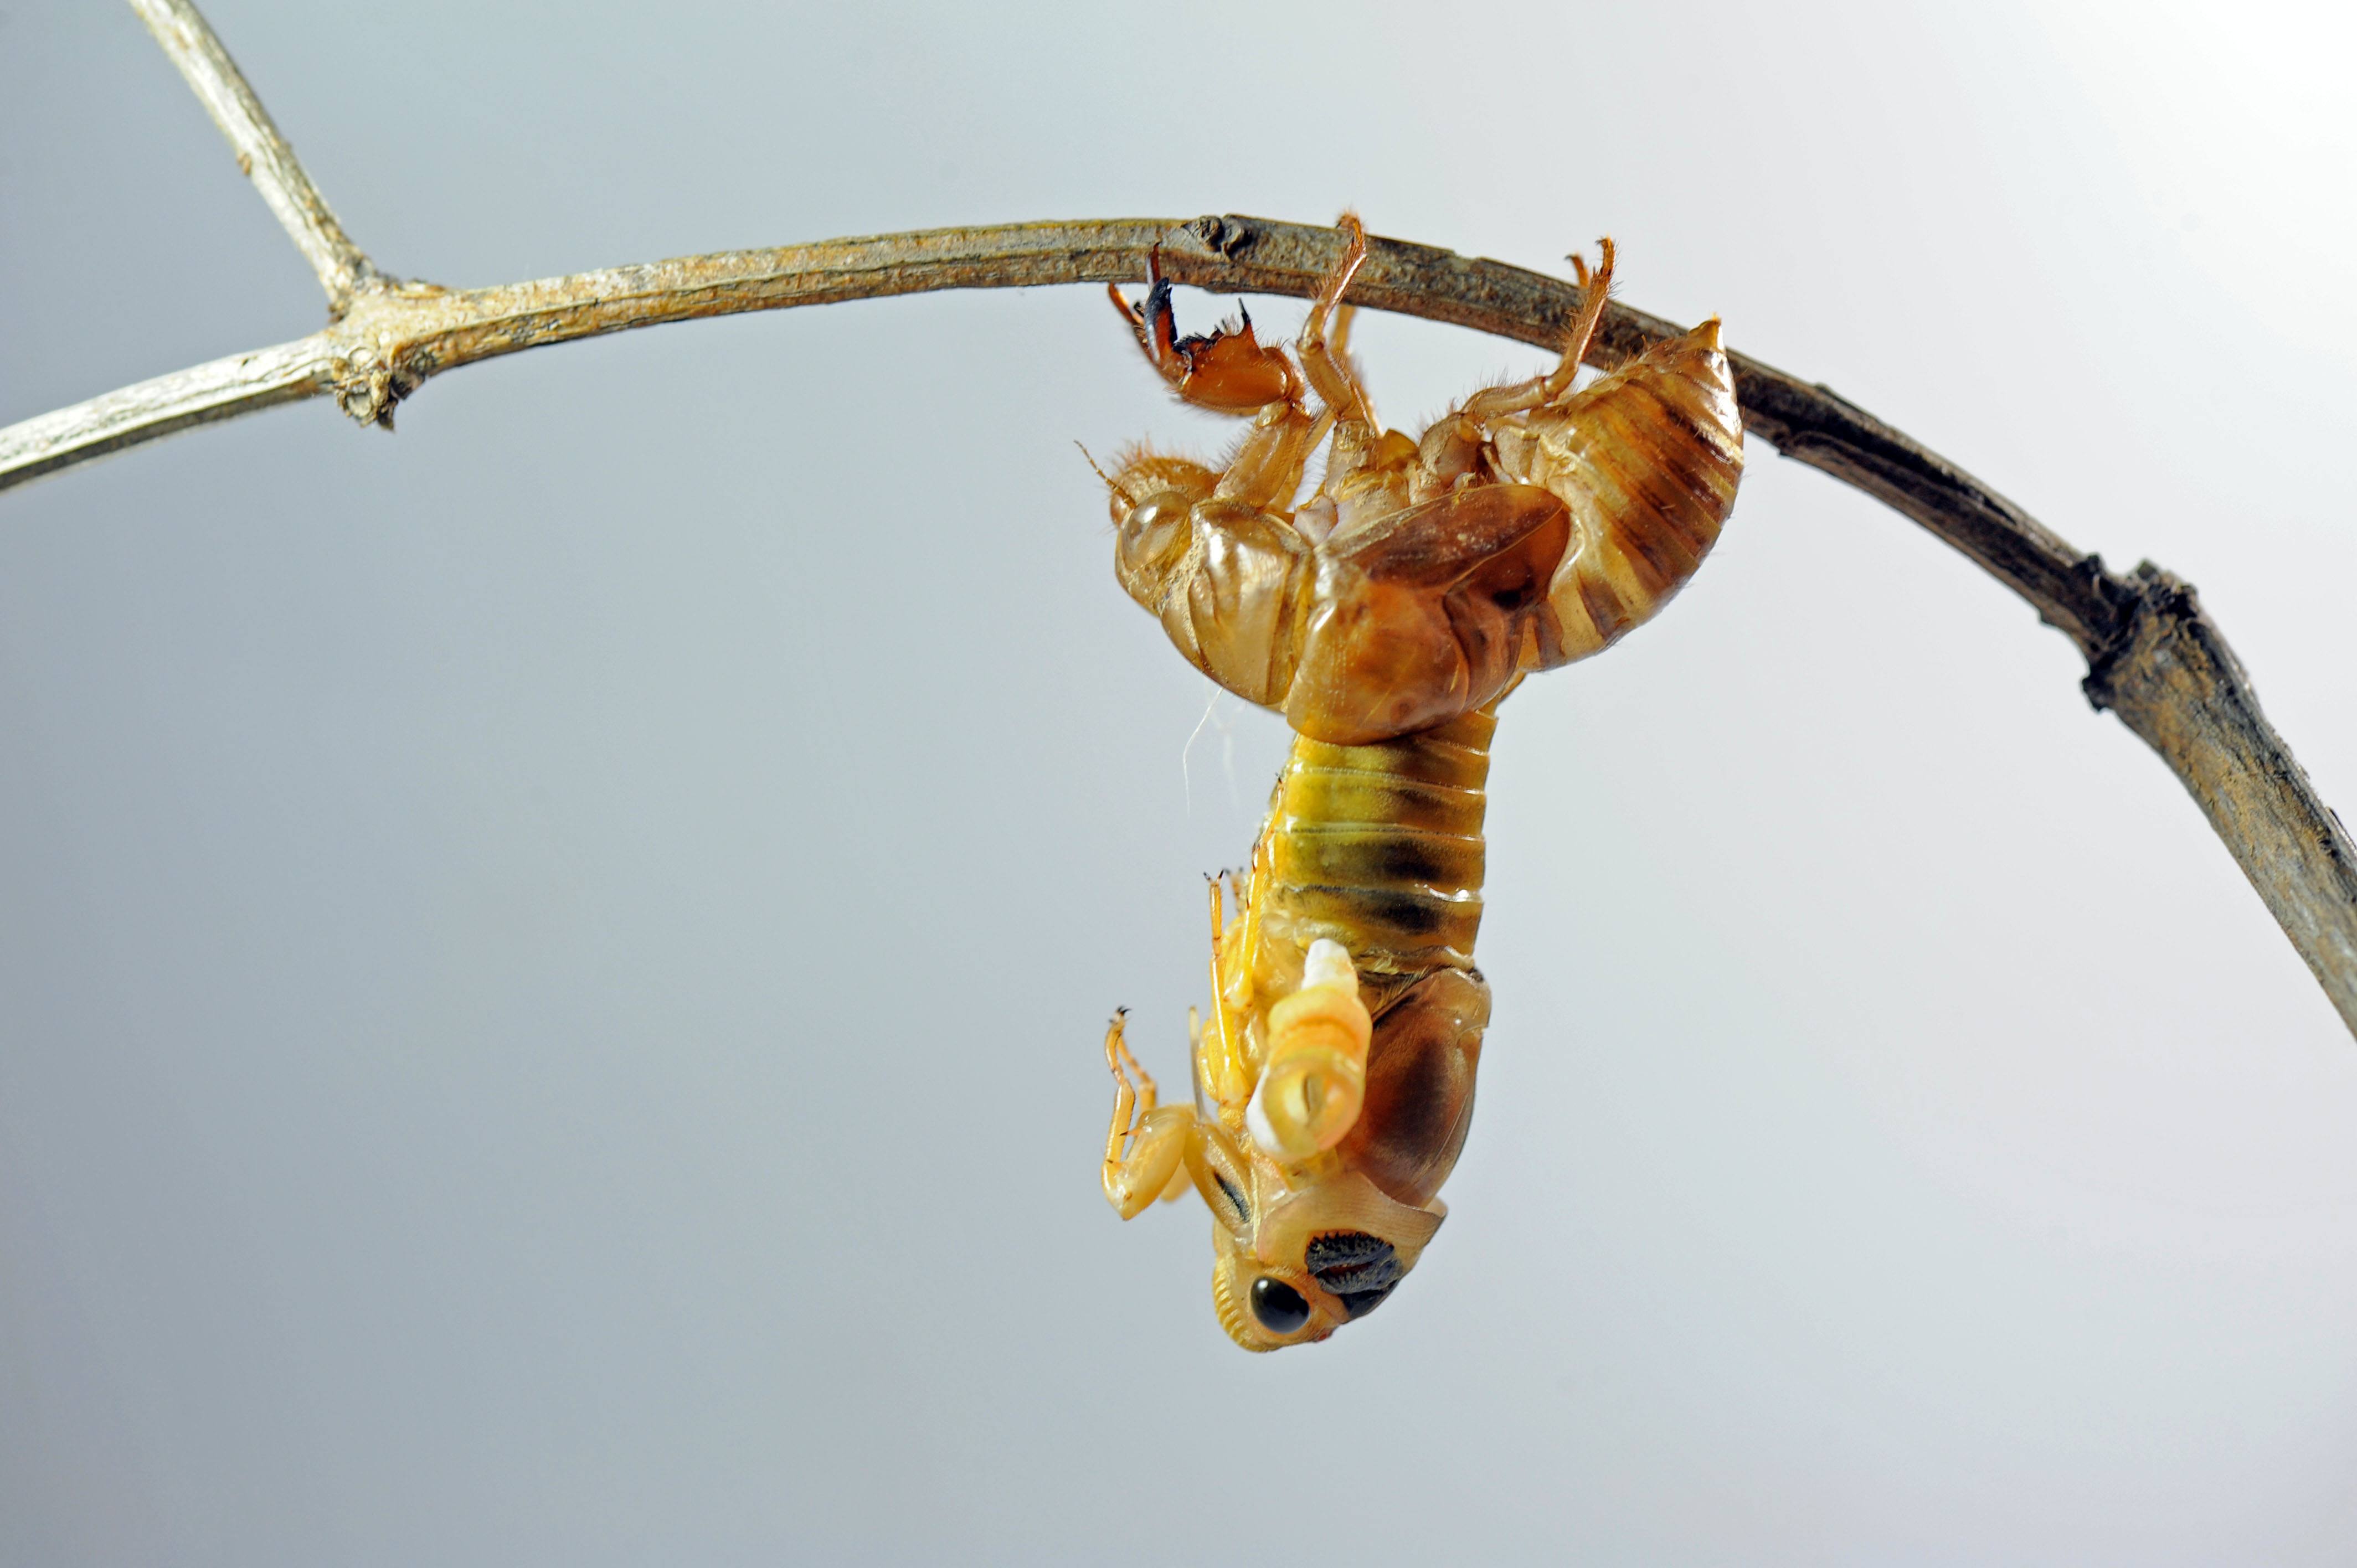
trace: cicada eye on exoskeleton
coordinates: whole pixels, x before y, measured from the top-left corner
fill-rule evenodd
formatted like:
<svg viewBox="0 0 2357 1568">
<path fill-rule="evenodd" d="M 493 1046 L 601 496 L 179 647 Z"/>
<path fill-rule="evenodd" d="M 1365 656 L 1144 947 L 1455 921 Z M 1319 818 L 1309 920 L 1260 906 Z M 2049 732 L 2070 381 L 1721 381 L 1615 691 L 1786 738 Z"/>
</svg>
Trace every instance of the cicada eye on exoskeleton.
<svg viewBox="0 0 2357 1568">
<path fill-rule="evenodd" d="M 1437 1195 L 1463 1147 L 1490 1001 L 1471 955 L 1482 909 L 1484 795 L 1497 703 L 1527 674 L 1597 653 L 1652 616 L 1698 568 L 1732 505 L 1743 457 L 1738 411 L 1715 319 L 1577 390 L 1574 380 L 1606 300 L 1615 254 L 1606 240 L 1558 366 L 1542 377 L 1475 393 L 1415 437 L 1380 426 L 1347 355 L 1347 290 L 1368 249 L 1359 220 L 1345 214 L 1343 248 L 1288 355 L 1257 341 L 1247 317 L 1208 337 L 1179 337 L 1157 260 L 1141 306 L 1112 294 L 1148 360 L 1183 401 L 1251 421 L 1225 468 L 1136 448 L 1108 474 L 1119 579 L 1191 663 L 1226 689 L 1284 714 L 1297 735 L 1233 908 L 1212 883 L 1211 1007 L 1193 1037 L 1194 1104 L 1162 1106 L 1114 1018 L 1104 1048 L 1117 1088 L 1102 1180 L 1123 1219 L 1191 1187 L 1213 1214 L 1214 1303 L 1222 1326 L 1252 1351 L 1316 1341 L 1381 1305 L 1418 1261 L 1447 1212 Z M 1299 499 L 1308 463 L 1322 446 L 1328 460 L 1317 491 Z"/>
<path fill-rule="evenodd" d="M 1153 1082 L 1130 1056 L 1118 1015 L 1108 1032 L 1105 1053 L 1118 1085 L 1103 1177 L 1107 1198 L 1128 1219 L 1181 1181 L 1191 1186 L 1214 1216 L 1214 1300 L 1222 1326 L 1249 1350 L 1318 1340 L 1381 1304 L 1418 1259 L 1447 1211 L 1435 1194 L 1462 1141 L 1488 996 L 1478 977 L 1452 973 L 1437 983 L 1362 988 L 1348 955 L 1329 938 L 1311 940 L 1282 1000 L 1245 1016 L 1217 1002 L 1199 1047 L 1199 1074 L 1209 1066 L 1227 1076 L 1232 1098 L 1223 1103 L 1206 1090 L 1200 1106 L 1157 1105 Z M 1221 942 L 1224 956 L 1240 956 L 1241 940 Z M 1228 923 L 1239 932 L 1252 918 L 1246 909 Z M 1237 1064 L 1252 1087 L 1235 1095 Z"/>
</svg>

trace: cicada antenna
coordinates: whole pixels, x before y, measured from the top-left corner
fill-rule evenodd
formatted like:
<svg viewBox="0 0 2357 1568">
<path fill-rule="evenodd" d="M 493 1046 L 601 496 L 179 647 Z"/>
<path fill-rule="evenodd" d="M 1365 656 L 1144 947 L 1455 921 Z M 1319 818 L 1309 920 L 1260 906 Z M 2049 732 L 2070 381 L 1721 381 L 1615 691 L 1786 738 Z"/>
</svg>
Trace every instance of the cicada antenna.
<svg viewBox="0 0 2357 1568">
<path fill-rule="evenodd" d="M 1137 498 L 1109 476 L 1096 463 L 1082 443 L 1076 439 L 1073 443 L 1092 469 L 1108 489 L 1134 509 L 1138 504 Z"/>
</svg>

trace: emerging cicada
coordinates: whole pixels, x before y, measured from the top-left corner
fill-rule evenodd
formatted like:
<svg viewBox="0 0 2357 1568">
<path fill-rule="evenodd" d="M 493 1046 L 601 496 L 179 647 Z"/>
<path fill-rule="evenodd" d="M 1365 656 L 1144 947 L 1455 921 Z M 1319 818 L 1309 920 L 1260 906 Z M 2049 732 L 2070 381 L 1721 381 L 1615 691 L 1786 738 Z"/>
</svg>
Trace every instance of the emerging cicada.
<svg viewBox="0 0 2357 1568">
<path fill-rule="evenodd" d="M 1608 239 L 1594 274 L 1574 258 L 1586 295 L 1558 367 L 1542 378 L 1479 392 L 1415 438 L 1380 426 L 1347 353 L 1346 289 L 1367 252 L 1363 229 L 1346 213 L 1344 252 L 1315 299 L 1290 359 L 1242 326 L 1182 339 L 1157 263 L 1142 306 L 1111 291 L 1148 360 L 1184 402 L 1252 420 L 1225 469 L 1136 448 L 1108 477 L 1119 579 L 1194 665 L 1232 693 L 1282 713 L 1297 735 L 1232 914 L 1212 883 L 1211 1015 L 1193 1026 L 1193 1105 L 1160 1105 L 1115 1016 L 1104 1044 L 1117 1091 L 1102 1176 L 1105 1196 L 1125 1219 L 1191 1185 L 1215 1216 L 1213 1295 L 1221 1324 L 1240 1345 L 1256 1352 L 1320 1339 L 1380 1304 L 1416 1262 L 1447 1212 L 1437 1197 L 1464 1144 L 1491 994 L 1471 957 L 1482 906 L 1484 791 L 1496 704 L 1526 673 L 1597 653 L 1656 611 L 1698 567 L 1732 505 L 1743 457 L 1739 416 L 1715 318 L 1576 392 L 1573 381 L 1607 297 L 1614 255 Z M 1317 492 L 1297 502 L 1311 456 L 1329 450 Z"/>
</svg>

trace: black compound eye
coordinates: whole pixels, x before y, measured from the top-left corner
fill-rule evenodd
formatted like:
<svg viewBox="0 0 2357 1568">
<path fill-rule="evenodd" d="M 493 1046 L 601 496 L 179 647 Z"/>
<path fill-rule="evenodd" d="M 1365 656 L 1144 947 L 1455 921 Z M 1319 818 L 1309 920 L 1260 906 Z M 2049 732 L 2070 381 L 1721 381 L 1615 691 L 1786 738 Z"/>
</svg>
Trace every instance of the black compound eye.
<svg viewBox="0 0 2357 1568">
<path fill-rule="evenodd" d="M 1297 1330 L 1308 1322 L 1310 1313 L 1309 1305 L 1299 1293 L 1280 1280 L 1264 1277 L 1254 1281 L 1249 1293 L 1253 1315 L 1263 1326 L 1274 1334 L 1286 1335 Z"/>
</svg>

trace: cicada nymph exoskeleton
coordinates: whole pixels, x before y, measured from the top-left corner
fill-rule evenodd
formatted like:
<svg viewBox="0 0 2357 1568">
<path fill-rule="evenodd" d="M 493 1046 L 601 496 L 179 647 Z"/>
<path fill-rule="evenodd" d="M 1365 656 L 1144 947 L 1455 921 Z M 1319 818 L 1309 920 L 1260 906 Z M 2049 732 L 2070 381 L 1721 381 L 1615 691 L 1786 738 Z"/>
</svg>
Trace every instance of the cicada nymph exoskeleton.
<svg viewBox="0 0 2357 1568">
<path fill-rule="evenodd" d="M 1183 401 L 1252 422 L 1224 468 L 1139 448 L 1105 475 L 1117 536 L 1116 575 L 1191 663 L 1229 692 L 1282 713 L 1297 735 L 1246 876 L 1213 887 L 1212 1009 L 1193 1031 L 1194 1104 L 1162 1106 L 1114 1021 L 1104 1046 L 1118 1089 L 1103 1176 L 1106 1196 L 1125 1219 L 1191 1186 L 1214 1213 L 1214 1298 L 1222 1324 L 1255 1351 L 1318 1339 L 1380 1304 L 1416 1261 L 1446 1212 L 1437 1195 L 1462 1149 L 1490 996 L 1471 955 L 1481 910 L 1484 792 L 1496 704 L 1524 675 L 1597 653 L 1654 614 L 1697 569 L 1731 507 L 1743 458 L 1739 416 L 1715 318 L 1580 388 L 1574 380 L 1605 305 L 1614 257 L 1608 239 L 1594 274 L 1576 259 L 1585 295 L 1558 365 L 1544 376 L 1477 392 L 1415 438 L 1381 426 L 1348 355 L 1346 290 L 1367 252 L 1363 230 L 1346 214 L 1343 248 L 1288 355 L 1258 342 L 1248 318 L 1207 337 L 1180 338 L 1157 262 L 1142 306 L 1111 291 L 1148 360 Z M 1326 470 L 1314 494 L 1300 498 L 1309 462 L 1322 446 Z"/>
</svg>

